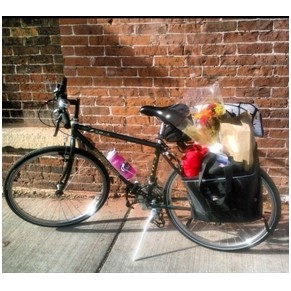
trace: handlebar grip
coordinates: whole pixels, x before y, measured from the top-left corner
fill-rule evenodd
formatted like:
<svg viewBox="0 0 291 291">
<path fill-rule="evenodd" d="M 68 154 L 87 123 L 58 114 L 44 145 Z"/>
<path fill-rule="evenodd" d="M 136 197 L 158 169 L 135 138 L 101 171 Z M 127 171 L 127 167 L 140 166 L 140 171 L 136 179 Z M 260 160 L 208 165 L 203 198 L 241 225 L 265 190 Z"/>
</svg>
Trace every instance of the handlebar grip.
<svg viewBox="0 0 291 291">
<path fill-rule="evenodd" d="M 67 78 L 65 77 L 63 77 L 63 80 L 60 86 L 60 90 L 59 88 L 60 94 L 64 94 L 66 92 L 67 82 Z"/>
<path fill-rule="evenodd" d="M 71 125 L 69 116 L 67 112 L 65 110 L 62 114 L 62 123 L 63 123 L 65 128 L 67 129 L 71 128 Z"/>
</svg>

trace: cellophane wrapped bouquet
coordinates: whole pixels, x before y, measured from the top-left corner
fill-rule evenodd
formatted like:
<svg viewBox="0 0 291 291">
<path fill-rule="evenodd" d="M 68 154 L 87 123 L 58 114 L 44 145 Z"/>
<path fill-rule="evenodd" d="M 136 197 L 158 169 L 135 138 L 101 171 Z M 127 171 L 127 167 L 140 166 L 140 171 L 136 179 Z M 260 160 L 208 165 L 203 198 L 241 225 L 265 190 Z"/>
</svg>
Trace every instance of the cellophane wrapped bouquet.
<svg viewBox="0 0 291 291">
<path fill-rule="evenodd" d="M 194 90 L 189 91 L 184 98 L 184 103 L 189 106 L 192 119 L 193 123 L 188 119 L 179 126 L 179 129 L 187 135 L 192 138 L 192 140 L 203 145 L 208 146 L 212 146 L 218 142 L 218 136 L 220 121 L 225 112 L 223 101 L 221 96 L 219 87 L 217 82 L 208 87 L 198 88 Z"/>
</svg>

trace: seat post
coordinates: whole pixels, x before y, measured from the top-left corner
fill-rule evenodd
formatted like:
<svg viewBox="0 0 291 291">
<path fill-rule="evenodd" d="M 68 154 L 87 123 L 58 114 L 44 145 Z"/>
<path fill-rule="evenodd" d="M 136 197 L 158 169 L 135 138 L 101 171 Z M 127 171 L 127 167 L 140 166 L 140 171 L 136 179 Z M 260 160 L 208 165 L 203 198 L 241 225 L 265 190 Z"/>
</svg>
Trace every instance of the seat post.
<svg viewBox="0 0 291 291">
<path fill-rule="evenodd" d="M 158 136 L 158 143 L 161 143 L 161 139 L 165 138 L 164 137 L 164 134 L 166 126 L 167 125 L 163 122 L 161 122 L 161 123 Z"/>
</svg>

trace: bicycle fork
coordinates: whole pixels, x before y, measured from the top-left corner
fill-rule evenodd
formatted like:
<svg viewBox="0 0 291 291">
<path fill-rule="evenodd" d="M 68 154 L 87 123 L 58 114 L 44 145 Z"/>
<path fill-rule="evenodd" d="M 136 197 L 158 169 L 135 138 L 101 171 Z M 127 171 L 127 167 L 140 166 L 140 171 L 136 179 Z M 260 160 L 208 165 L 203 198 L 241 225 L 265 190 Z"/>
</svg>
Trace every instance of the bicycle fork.
<svg viewBox="0 0 291 291">
<path fill-rule="evenodd" d="M 74 160 L 74 154 L 72 153 L 65 153 L 63 157 L 63 167 L 62 174 L 59 180 L 56 185 L 56 191 L 55 193 L 58 198 L 60 198 L 64 193 L 63 191 L 67 185 L 69 178 L 71 174 Z"/>
</svg>

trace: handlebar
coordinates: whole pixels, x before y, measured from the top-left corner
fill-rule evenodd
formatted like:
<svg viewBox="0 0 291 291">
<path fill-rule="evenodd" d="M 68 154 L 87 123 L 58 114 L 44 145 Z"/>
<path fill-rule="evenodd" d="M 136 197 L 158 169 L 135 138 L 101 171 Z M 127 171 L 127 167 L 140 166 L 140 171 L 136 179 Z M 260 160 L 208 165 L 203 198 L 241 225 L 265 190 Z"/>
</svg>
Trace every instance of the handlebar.
<svg viewBox="0 0 291 291">
<path fill-rule="evenodd" d="M 67 110 L 67 106 L 63 108 L 59 107 L 59 110 L 58 108 L 61 118 L 61 120 L 60 121 L 65 125 L 63 126 L 67 129 L 71 128 L 70 118 L 69 114 Z M 64 100 L 63 99 L 59 99 L 59 103 L 62 103 Z M 71 104 L 68 102 L 67 100 L 68 104 Z"/>
<path fill-rule="evenodd" d="M 70 117 L 67 109 L 70 104 L 69 100 L 67 100 L 66 88 L 67 86 L 67 78 L 64 77 L 61 84 L 58 84 L 55 90 L 54 91 L 54 98 L 58 103 L 58 107 L 59 108 L 55 109 L 55 113 L 57 116 L 56 123 L 56 129 L 54 135 L 55 136 L 57 135 L 60 125 L 61 121 L 63 123 L 65 128 L 67 129 L 71 128 Z"/>
<path fill-rule="evenodd" d="M 56 129 L 54 135 L 55 136 L 56 136 L 59 130 L 60 125 L 61 121 L 66 129 L 72 128 L 71 127 L 70 118 L 67 108 L 70 104 L 71 103 L 67 100 L 60 97 L 58 99 L 58 107 L 59 108 L 55 109 L 55 114 L 57 115 L 56 124 Z"/>
<path fill-rule="evenodd" d="M 65 77 L 64 76 L 61 84 L 57 84 L 57 86 L 55 90 L 54 91 L 55 99 L 57 99 L 61 97 L 61 98 L 66 99 L 67 99 L 66 89 L 67 85 L 67 78 Z"/>
</svg>

